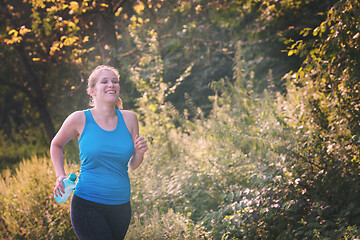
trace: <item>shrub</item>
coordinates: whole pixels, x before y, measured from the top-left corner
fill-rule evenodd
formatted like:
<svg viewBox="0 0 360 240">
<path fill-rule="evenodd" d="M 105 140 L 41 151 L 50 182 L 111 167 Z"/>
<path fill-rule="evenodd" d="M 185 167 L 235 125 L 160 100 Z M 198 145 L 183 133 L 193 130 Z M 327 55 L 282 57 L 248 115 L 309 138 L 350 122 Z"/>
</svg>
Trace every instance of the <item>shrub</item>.
<svg viewBox="0 0 360 240">
<path fill-rule="evenodd" d="M 134 213 L 133 218 L 133 223 L 130 227 L 126 239 L 132 240 L 145 239 L 154 239 L 158 240 L 165 239 L 177 240 L 190 239 L 201 239 L 201 230 L 197 228 L 188 218 L 180 214 L 175 212 L 170 208 L 167 213 L 160 214 L 156 209 L 153 209 L 139 215 Z"/>
<path fill-rule="evenodd" d="M 13 174 L 9 169 L 3 171 L 0 181 L 0 239 L 76 239 L 71 226 L 70 217 L 70 200 L 63 204 L 59 204 L 54 200 L 52 191 L 55 181 L 55 177 L 51 160 L 45 157 L 42 158 L 34 157 L 29 160 L 23 160 Z M 68 166 L 65 168 L 75 171 L 76 166 Z"/>
<path fill-rule="evenodd" d="M 48 150 L 47 144 L 42 136 L 39 136 L 42 132 L 39 126 L 36 128 L 31 128 L 17 132 L 12 129 L 10 137 L 2 131 L 0 131 L 0 171 L 6 168 L 14 168 L 18 166 L 22 159 L 27 158 L 26 159 L 30 158 L 35 155 L 40 156 L 44 154 Z"/>
</svg>

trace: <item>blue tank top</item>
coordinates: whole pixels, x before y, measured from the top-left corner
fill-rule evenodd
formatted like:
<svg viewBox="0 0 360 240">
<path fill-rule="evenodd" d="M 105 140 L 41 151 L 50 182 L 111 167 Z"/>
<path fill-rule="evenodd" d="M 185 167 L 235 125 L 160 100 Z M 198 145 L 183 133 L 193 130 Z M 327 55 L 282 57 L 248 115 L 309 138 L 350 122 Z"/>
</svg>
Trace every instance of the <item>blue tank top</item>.
<svg viewBox="0 0 360 240">
<path fill-rule="evenodd" d="M 130 201 L 130 182 L 128 174 L 128 164 L 129 160 L 133 154 L 134 147 L 131 135 L 125 123 L 120 110 L 116 109 L 118 120 L 116 128 L 112 131 L 108 131 L 101 128 L 95 121 L 90 110 L 85 110 L 86 120 L 84 128 L 80 138 L 78 142 L 79 146 L 81 165 L 81 169 L 80 173 L 74 194 L 86 200 L 92 201 L 97 203 L 113 205 L 122 204 Z"/>
</svg>

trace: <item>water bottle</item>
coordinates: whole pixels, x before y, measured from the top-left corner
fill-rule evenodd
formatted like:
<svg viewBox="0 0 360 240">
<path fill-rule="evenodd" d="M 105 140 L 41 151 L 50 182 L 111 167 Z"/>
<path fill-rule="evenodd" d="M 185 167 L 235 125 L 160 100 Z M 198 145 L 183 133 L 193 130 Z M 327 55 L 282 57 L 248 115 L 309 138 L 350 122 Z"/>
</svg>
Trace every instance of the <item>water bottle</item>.
<svg viewBox="0 0 360 240">
<path fill-rule="evenodd" d="M 55 200 L 59 203 L 63 203 L 66 202 L 69 197 L 74 189 L 76 184 L 75 181 L 77 177 L 75 174 L 71 173 L 70 173 L 68 178 L 64 179 L 63 178 L 63 183 L 65 188 L 64 189 L 65 193 L 62 193 L 61 191 L 62 196 L 59 195 L 57 196 L 54 195 Z"/>
</svg>

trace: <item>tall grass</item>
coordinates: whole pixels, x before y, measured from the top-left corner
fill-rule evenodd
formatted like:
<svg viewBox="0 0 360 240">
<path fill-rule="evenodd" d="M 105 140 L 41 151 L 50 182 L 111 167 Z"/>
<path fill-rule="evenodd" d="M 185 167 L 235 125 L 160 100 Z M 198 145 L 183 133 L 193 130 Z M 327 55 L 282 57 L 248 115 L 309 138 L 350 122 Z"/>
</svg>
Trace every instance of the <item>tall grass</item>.
<svg viewBox="0 0 360 240">
<path fill-rule="evenodd" d="M 69 214 L 69 201 L 63 204 L 59 204 L 54 200 L 52 191 L 55 180 L 55 175 L 52 164 L 50 159 L 45 157 L 33 157 L 30 159 L 22 161 L 14 173 L 8 169 L 3 171 L 0 180 L 0 239 L 76 239 L 71 226 Z M 66 165 L 67 171 L 76 171 L 77 167 L 73 165 Z"/>
<path fill-rule="evenodd" d="M 25 126 L 29 128 L 25 130 L 22 129 L 17 132 L 13 129 L 11 130 L 11 134 L 6 134 L 2 131 L 0 131 L 0 171 L 8 167 L 16 168 L 23 158 L 30 158 L 35 155 L 41 156 L 48 150 L 47 144 L 42 137 L 39 137 L 42 133 L 41 127 L 37 126 L 36 127 L 30 126 Z"/>
</svg>

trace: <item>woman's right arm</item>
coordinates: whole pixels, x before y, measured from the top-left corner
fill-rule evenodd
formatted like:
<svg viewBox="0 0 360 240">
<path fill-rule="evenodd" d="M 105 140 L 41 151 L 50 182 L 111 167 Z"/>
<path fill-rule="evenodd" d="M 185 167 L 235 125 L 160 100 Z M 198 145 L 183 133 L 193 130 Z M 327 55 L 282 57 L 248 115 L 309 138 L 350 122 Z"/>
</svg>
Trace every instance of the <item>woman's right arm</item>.
<svg viewBox="0 0 360 240">
<path fill-rule="evenodd" d="M 56 173 L 57 178 L 54 190 L 54 194 L 57 195 L 62 193 L 64 188 L 62 181 L 66 176 L 64 168 L 64 162 L 63 151 L 66 144 L 71 140 L 80 135 L 85 123 L 85 114 L 81 111 L 77 111 L 68 116 L 64 122 L 60 129 L 51 142 L 50 149 L 50 153 L 51 157 Z"/>
</svg>

